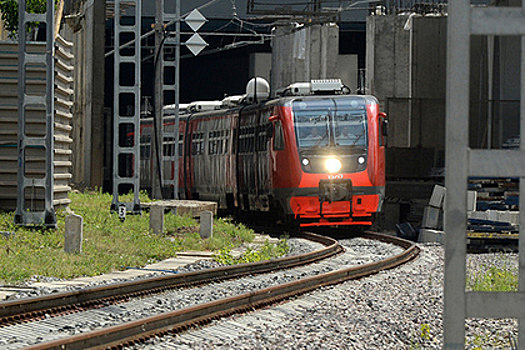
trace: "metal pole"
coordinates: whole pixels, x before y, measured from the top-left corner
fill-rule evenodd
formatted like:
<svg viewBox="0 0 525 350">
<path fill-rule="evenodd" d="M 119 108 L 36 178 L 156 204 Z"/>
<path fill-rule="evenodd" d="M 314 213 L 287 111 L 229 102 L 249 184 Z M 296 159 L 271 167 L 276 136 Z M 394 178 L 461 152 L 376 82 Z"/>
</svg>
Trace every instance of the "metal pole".
<svg viewBox="0 0 525 350">
<path fill-rule="evenodd" d="M 152 165 L 152 197 L 155 199 L 162 199 L 163 176 L 163 155 L 162 151 L 163 135 L 163 87 L 164 81 L 163 77 L 164 65 L 163 48 L 164 0 L 156 0 L 155 38 L 155 55 L 154 59 L 155 77 L 154 116 L 152 144 L 151 149 L 153 150 Z"/>
<path fill-rule="evenodd" d="M 180 68 L 180 20 L 181 22 L 180 13 L 180 0 L 176 0 L 176 10 L 175 15 L 176 19 L 175 48 L 175 94 L 174 98 L 175 108 L 175 124 L 174 128 L 175 134 L 175 143 L 174 156 L 175 160 L 174 165 L 174 178 L 173 182 L 174 186 L 174 199 L 179 199 L 179 190 L 178 192 L 179 184 L 179 133 L 179 105 L 180 99 L 179 90 Z"/>
</svg>

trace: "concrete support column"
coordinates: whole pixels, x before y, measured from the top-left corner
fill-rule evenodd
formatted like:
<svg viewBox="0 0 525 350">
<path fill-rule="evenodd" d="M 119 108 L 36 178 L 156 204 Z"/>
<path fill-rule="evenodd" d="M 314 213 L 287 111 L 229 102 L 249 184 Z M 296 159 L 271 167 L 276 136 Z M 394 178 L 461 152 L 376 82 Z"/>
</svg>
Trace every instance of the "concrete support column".
<svg viewBox="0 0 525 350">
<path fill-rule="evenodd" d="M 88 151 L 91 153 L 89 170 L 90 174 L 90 180 L 88 183 L 90 187 L 101 187 L 103 183 L 104 173 L 103 165 L 104 163 L 104 117 L 104 79 L 105 57 L 105 20 L 106 0 L 97 0 L 95 1 L 87 1 L 86 6 L 86 17 L 91 16 L 92 30 L 87 32 L 88 37 L 86 50 L 87 58 L 86 60 L 88 76 L 86 90 L 88 97 L 86 103 L 86 114 L 91 120 L 91 149 Z"/>
</svg>

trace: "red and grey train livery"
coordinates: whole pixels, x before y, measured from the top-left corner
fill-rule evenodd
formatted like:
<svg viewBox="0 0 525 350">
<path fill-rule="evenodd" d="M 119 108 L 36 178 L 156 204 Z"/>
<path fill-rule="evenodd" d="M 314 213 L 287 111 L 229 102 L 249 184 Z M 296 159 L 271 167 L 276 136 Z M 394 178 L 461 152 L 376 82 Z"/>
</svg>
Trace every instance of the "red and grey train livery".
<svg viewBox="0 0 525 350">
<path fill-rule="evenodd" d="M 269 100 L 269 86 L 262 78 L 249 81 L 246 95 L 227 98 L 221 102 L 194 103 L 187 106 L 186 112 L 180 114 L 179 141 L 179 190 L 180 198 L 218 201 L 220 208 L 235 214 L 263 218 L 301 226 L 356 225 L 370 225 L 374 214 L 381 210 L 385 191 L 385 139 L 387 132 L 386 114 L 380 112 L 377 98 L 367 95 L 350 95 L 339 80 L 327 80 L 293 84 L 281 92 L 281 96 Z M 142 166 L 141 173 L 142 186 L 148 188 L 150 178 L 149 141 L 152 130 L 151 119 L 143 119 L 141 127 Z M 176 145 L 175 138 L 164 138 L 164 155 L 168 157 Z M 166 135 L 173 133 L 174 117 L 165 112 Z M 172 161 L 164 161 L 164 178 L 174 177 Z"/>
</svg>

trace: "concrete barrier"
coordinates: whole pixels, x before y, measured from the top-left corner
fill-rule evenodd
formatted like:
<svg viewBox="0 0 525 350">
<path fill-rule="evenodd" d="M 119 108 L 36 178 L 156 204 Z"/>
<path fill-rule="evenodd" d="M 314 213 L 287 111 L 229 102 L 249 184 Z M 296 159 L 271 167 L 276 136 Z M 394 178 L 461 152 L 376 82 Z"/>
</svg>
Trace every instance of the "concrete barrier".
<svg viewBox="0 0 525 350">
<path fill-rule="evenodd" d="M 213 233 L 213 213 L 210 211 L 202 211 L 200 214 L 200 234 L 201 238 L 206 239 L 212 237 Z"/>
<path fill-rule="evenodd" d="M 151 231 L 156 234 L 163 234 L 164 232 L 164 213 L 165 207 L 160 205 L 154 205 L 156 206 L 151 206 L 150 211 L 150 231 Z"/>
<path fill-rule="evenodd" d="M 67 253 L 81 253 L 82 249 L 83 229 L 83 219 L 80 215 L 72 214 L 65 217 L 65 238 L 64 251 Z"/>
</svg>

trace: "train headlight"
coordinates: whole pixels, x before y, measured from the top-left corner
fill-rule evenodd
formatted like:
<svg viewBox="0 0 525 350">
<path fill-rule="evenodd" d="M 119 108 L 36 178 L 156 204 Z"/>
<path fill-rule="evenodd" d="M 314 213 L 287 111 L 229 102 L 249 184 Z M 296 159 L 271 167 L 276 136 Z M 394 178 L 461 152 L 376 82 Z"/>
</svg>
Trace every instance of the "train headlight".
<svg viewBox="0 0 525 350">
<path fill-rule="evenodd" d="M 341 161 L 339 159 L 335 158 L 328 158 L 325 163 L 325 168 L 331 173 L 336 173 L 340 171 L 342 167 Z"/>
<path fill-rule="evenodd" d="M 359 156 L 357 160 L 360 165 L 364 164 L 366 159 L 365 158 L 364 156 Z"/>
<path fill-rule="evenodd" d="M 302 163 L 304 166 L 308 166 L 310 162 L 307 158 L 303 158 L 302 161 Z"/>
</svg>

